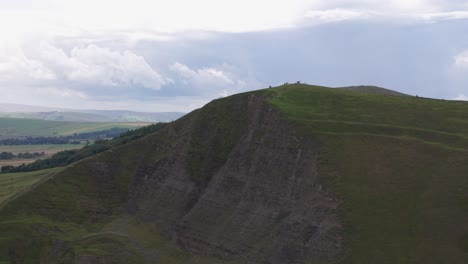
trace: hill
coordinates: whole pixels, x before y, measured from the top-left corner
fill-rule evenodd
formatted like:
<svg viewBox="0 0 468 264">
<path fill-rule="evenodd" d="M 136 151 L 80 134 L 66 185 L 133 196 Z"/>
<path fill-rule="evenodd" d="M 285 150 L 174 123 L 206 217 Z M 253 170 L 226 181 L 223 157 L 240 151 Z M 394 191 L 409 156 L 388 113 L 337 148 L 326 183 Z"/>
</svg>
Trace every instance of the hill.
<svg viewBox="0 0 468 264">
<path fill-rule="evenodd" d="M 393 96 L 297 84 L 240 94 L 216 100 L 172 123 L 153 134 L 94 156 L 65 168 L 52 178 L 5 205 L 0 212 L 0 262 L 11 263 L 331 263 L 468 263 L 468 154 L 468 104 L 463 102 L 438 101 L 413 97 Z"/>
<path fill-rule="evenodd" d="M 411 96 L 409 95 L 392 90 L 380 87 L 374 86 L 366 86 L 362 85 L 364 86 L 355 86 L 341 87 L 337 89 L 340 89 L 349 90 L 362 92 L 369 93 L 386 95 L 399 96 Z"/>
<path fill-rule="evenodd" d="M 58 108 L 35 106 L 16 104 L 0 104 L 0 117 L 34 119 L 57 121 L 86 122 L 147 122 L 151 123 L 156 122 L 166 122 L 175 120 L 182 116 L 185 113 L 177 112 L 140 112 L 124 110 L 113 110 L 71 109 Z"/>
<path fill-rule="evenodd" d="M 56 173 L 60 171 L 60 168 L 53 168 L 55 169 L 50 169 L 34 172 L 19 173 L 3 174 L 0 177 L 0 210 L 2 205 L 7 203 L 8 201 L 30 189 L 42 181 L 52 176 Z"/>
</svg>

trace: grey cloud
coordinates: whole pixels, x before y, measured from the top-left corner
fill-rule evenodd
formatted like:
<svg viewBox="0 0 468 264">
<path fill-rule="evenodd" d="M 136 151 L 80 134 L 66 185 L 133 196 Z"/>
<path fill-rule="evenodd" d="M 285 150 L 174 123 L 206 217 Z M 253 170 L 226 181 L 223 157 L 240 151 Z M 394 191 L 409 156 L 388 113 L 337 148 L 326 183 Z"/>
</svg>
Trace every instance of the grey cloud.
<svg viewBox="0 0 468 264">
<path fill-rule="evenodd" d="M 468 40 L 459 32 L 464 32 L 468 26 L 467 21 L 459 20 L 434 23 L 396 23 L 360 21 L 336 23 L 289 30 L 236 34 L 220 34 L 207 40 L 188 41 L 183 43 L 140 43 L 138 48 L 144 50 L 149 61 L 158 60 L 160 54 L 171 54 L 176 61 L 182 61 L 196 69 L 214 63 L 225 62 L 241 70 L 241 79 L 247 81 L 246 89 L 258 88 L 290 81 L 302 80 L 309 83 L 336 86 L 359 84 L 375 84 L 408 93 L 434 97 L 450 98 L 466 91 L 468 82 L 455 80 L 451 72 L 455 56 L 468 48 Z M 152 51 L 150 47 L 155 48 L 156 52 Z"/>
<path fill-rule="evenodd" d="M 131 106 L 133 104 L 156 109 L 152 102 L 174 102 L 170 109 L 176 112 L 177 104 L 186 112 L 187 102 L 194 101 L 194 107 L 219 96 L 299 80 L 313 84 L 336 86 L 367 84 L 377 85 L 407 93 L 429 97 L 452 98 L 468 94 L 468 80 L 466 70 L 455 67 L 456 57 L 468 49 L 468 40 L 462 33 L 468 29 L 468 20 L 436 21 L 432 23 L 399 21 L 393 24 L 386 21 L 348 20 L 339 22 L 282 30 L 231 34 L 229 33 L 199 32 L 197 37 L 182 37 L 176 34 L 169 34 L 167 38 L 137 38 L 135 42 L 118 41 L 119 36 L 57 38 L 50 43 L 53 48 L 42 47 L 39 54 L 26 54 L 36 72 L 52 72 L 54 78 L 41 80 L 37 86 L 50 87 L 36 92 L 53 93 L 56 98 L 75 98 L 72 103 L 77 104 L 79 97 L 86 98 L 81 102 L 97 102 L 101 105 Z M 176 99 L 182 97 L 186 98 L 185 102 Z"/>
</svg>

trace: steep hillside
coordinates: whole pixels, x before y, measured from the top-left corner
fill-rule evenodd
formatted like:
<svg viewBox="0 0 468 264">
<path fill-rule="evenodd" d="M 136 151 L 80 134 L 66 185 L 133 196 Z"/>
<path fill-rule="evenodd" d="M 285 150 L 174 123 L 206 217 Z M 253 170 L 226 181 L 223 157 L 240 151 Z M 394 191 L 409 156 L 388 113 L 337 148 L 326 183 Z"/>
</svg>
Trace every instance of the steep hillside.
<svg viewBox="0 0 468 264">
<path fill-rule="evenodd" d="M 304 85 L 288 85 L 275 88 L 241 94 L 214 101 L 149 136 L 92 157 L 67 168 L 51 179 L 7 204 L 0 212 L 0 263 L 111 263 L 371 263 L 466 263 L 468 259 L 468 140 L 468 103 L 429 100 L 412 97 L 399 97 Z"/>
<path fill-rule="evenodd" d="M 319 138 L 321 143 L 319 174 L 326 178 L 341 200 L 340 213 L 345 232 L 346 246 L 343 263 L 465 263 L 468 259 L 468 103 L 406 97 L 386 96 L 348 91 L 331 90 L 323 87 L 297 86 L 292 89 L 285 87 L 278 88 L 272 102 L 290 119 L 295 121 L 301 134 Z"/>
</svg>

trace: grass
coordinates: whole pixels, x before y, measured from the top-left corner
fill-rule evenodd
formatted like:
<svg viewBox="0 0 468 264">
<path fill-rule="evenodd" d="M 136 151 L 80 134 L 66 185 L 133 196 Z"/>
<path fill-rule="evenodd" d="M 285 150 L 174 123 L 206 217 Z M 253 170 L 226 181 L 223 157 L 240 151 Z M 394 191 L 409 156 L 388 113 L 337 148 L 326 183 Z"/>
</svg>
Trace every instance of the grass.
<svg viewBox="0 0 468 264">
<path fill-rule="evenodd" d="M 32 172 L 20 173 L 16 173 L 0 174 L 0 209 L 3 203 L 20 194 L 28 190 L 37 183 L 42 181 L 47 178 L 55 174 L 60 171 L 60 168 L 56 168 L 45 170 Z"/>
<path fill-rule="evenodd" d="M 284 86 L 275 89 L 276 95 L 271 102 L 287 113 L 290 118 L 307 120 L 307 123 L 313 123 L 317 121 L 340 122 L 347 122 L 363 124 L 393 126 L 427 130 L 467 137 L 468 133 L 468 103 L 464 102 L 426 99 L 402 96 L 388 96 L 314 86 L 302 85 Z M 333 128 L 324 127 L 325 131 Z M 385 133 L 386 129 L 380 132 Z M 366 132 L 367 127 L 363 127 Z"/>
<path fill-rule="evenodd" d="M 340 263 L 468 263 L 468 143 L 468 103 L 390 96 L 304 85 L 290 85 L 267 90 L 271 95 L 270 102 L 280 111 L 284 118 L 296 125 L 297 134 L 318 138 L 321 143 L 319 173 L 325 187 L 332 190 L 341 202 L 339 214 L 342 221 L 346 248 Z M 130 186 L 140 169 L 160 159 L 180 140 L 189 140 L 187 168 L 202 187 L 209 181 L 206 177 L 224 162 L 246 126 L 246 117 L 237 115 L 236 109 L 247 107 L 248 94 L 241 94 L 242 100 L 221 99 L 198 112 L 195 120 L 185 117 L 157 133 L 118 147 L 69 166 L 54 177 L 28 192 L 15 189 L 23 196 L 4 205 L 0 217 L 0 262 L 33 263 L 69 263 L 81 256 L 96 258 L 107 256 L 118 258 L 112 263 L 152 263 L 147 259 L 156 256 L 161 263 L 224 263 L 220 260 L 202 256 L 195 256 L 185 252 L 164 235 L 167 227 L 126 214 Z M 33 186 L 40 172 L 0 175 L 6 186 Z M 186 122 L 196 122 L 188 138 L 174 139 L 174 131 L 188 129 Z M 61 259 L 57 259 L 57 252 L 62 252 Z M 50 174 L 41 174 L 42 180 Z"/>
<path fill-rule="evenodd" d="M 57 121 L 52 121 L 32 119 L 8 118 L 0 118 L 0 139 L 5 138 L 9 138 L 24 137 L 28 136 L 32 137 L 43 136 L 61 136 L 72 135 L 75 133 L 81 133 L 92 132 L 109 129 L 114 127 L 131 128 L 141 127 L 149 123 L 133 122 L 120 123 L 88 122 L 79 122 Z"/>
<path fill-rule="evenodd" d="M 213 175 L 213 172 L 220 168 L 226 160 L 233 147 L 237 142 L 242 134 L 247 124 L 247 111 L 239 111 L 239 109 L 245 109 L 248 104 L 248 93 L 236 95 L 237 98 L 219 99 L 212 102 L 201 109 L 191 138 L 191 144 L 189 152 L 189 159 L 187 163 L 187 168 L 190 173 L 198 184 L 203 187 L 209 182 L 207 175 Z M 208 134 L 208 129 L 212 130 Z"/>
<path fill-rule="evenodd" d="M 144 224 L 133 218 L 127 218 L 121 215 L 127 200 L 128 186 L 140 163 L 144 164 L 159 157 L 153 150 L 155 141 L 165 142 L 166 134 L 162 133 L 157 137 L 151 136 L 97 155 L 84 162 L 73 164 L 55 177 L 41 185 L 32 192 L 25 193 L 20 200 L 16 200 L 5 205 L 0 216 L 0 261 L 11 260 L 11 250 L 15 251 L 17 263 L 37 263 L 39 259 L 43 263 L 72 263 L 74 259 L 82 257 L 98 258 L 104 256 L 110 257 L 113 263 L 153 263 L 144 257 L 147 250 L 150 255 L 159 252 L 156 257 L 164 263 L 205 263 L 209 264 L 226 263 L 213 258 L 193 256 L 181 250 L 172 242 L 161 236 L 161 230 L 156 226 Z M 53 241 L 64 241 L 65 247 L 58 250 L 64 253 L 60 259 L 56 259 L 57 255 Z M 36 250 L 27 250 L 33 243 Z"/>
<path fill-rule="evenodd" d="M 169 242 L 166 238 L 161 235 L 161 229 L 156 225 L 150 224 L 138 220 L 133 217 L 124 215 L 114 220 L 103 228 L 104 231 L 109 230 L 107 234 L 120 233 L 124 233 L 128 240 L 132 241 L 133 244 L 138 246 L 140 251 L 146 251 L 150 253 L 157 254 L 157 259 L 159 263 L 176 264 L 180 263 L 193 264 L 197 263 L 204 264 L 234 264 L 234 262 L 206 256 L 197 256 L 186 252 L 182 250 L 173 242 Z"/>
<path fill-rule="evenodd" d="M 297 125 L 299 134 L 318 137 L 322 143 L 319 171 L 324 180 L 342 201 L 340 214 L 343 221 L 347 249 L 340 263 L 468 263 L 467 239 L 468 235 L 468 146 L 467 142 L 468 130 L 468 103 L 405 97 L 389 96 L 303 85 L 294 85 L 275 88 L 276 95 L 270 100 L 285 116 Z"/>
</svg>

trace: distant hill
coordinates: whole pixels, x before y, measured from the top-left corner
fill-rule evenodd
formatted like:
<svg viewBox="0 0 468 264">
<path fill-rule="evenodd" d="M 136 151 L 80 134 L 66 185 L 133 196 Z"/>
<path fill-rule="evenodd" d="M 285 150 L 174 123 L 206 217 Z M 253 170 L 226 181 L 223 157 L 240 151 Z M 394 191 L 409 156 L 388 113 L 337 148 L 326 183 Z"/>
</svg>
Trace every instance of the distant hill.
<svg viewBox="0 0 468 264">
<path fill-rule="evenodd" d="M 65 111 L 68 109 L 60 108 L 49 107 L 18 104 L 4 103 L 0 103 L 0 112 L 3 113 L 25 112 L 42 112 L 61 111 Z"/>
<path fill-rule="evenodd" d="M 361 92 L 377 94 L 385 95 L 400 96 L 411 96 L 409 95 L 392 90 L 376 86 L 366 86 L 362 85 L 364 86 L 356 86 L 340 87 L 337 89 L 350 90 L 357 91 Z"/>
<path fill-rule="evenodd" d="M 124 128 L 128 128 L 132 129 L 148 125 L 151 123 L 139 122 L 81 122 L 59 121 L 55 121 L 35 119 L 13 118 L 6 118 L 0 117 L 0 139 L 9 138 L 29 137 L 48 136 L 64 136 L 82 133 L 100 131 L 110 129 L 115 127 Z"/>
<path fill-rule="evenodd" d="M 166 122 L 175 120 L 185 114 L 181 112 L 140 112 L 124 110 L 92 110 L 70 109 L 35 106 L 16 104 L 0 104 L 0 117 L 36 119 L 59 121 L 92 122 Z"/>
<path fill-rule="evenodd" d="M 0 199 L 4 196 L 0 216 L 0 263 L 85 263 L 260 264 L 322 264 L 468 263 L 468 102 L 432 100 L 410 96 L 389 96 L 380 92 L 372 93 L 299 84 L 293 84 L 239 94 L 215 100 L 151 134 L 59 169 L 14 175 L 6 174 L 0 185 Z"/>
</svg>

